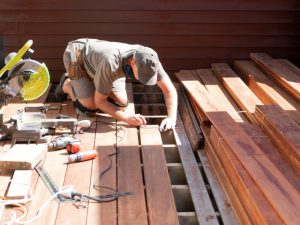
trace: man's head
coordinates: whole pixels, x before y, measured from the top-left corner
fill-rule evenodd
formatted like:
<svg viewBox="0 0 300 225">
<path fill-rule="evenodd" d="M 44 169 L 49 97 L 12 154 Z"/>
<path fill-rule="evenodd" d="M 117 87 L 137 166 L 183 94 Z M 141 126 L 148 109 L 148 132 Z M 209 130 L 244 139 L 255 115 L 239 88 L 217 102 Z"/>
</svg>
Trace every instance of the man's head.
<svg viewBox="0 0 300 225">
<path fill-rule="evenodd" d="M 135 52 L 133 56 L 133 60 L 135 64 L 136 68 L 134 69 L 133 67 L 133 71 L 136 78 L 137 79 L 142 83 L 146 85 L 155 85 L 157 81 L 157 73 L 159 64 L 159 60 L 156 52 L 152 49 L 147 47 L 141 46 L 135 51 Z"/>
</svg>

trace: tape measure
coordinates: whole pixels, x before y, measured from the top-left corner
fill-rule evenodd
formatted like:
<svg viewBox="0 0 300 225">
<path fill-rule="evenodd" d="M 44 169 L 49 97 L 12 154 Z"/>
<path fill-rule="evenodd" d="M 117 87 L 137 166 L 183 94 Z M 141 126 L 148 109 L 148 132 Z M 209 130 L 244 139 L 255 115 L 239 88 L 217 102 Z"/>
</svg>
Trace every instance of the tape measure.
<svg viewBox="0 0 300 225">
<path fill-rule="evenodd" d="M 43 166 L 36 166 L 35 169 L 45 184 L 47 188 L 50 192 L 53 195 L 59 191 L 59 189 Z M 55 199 L 58 203 L 65 202 L 66 200 L 62 195 L 58 194 Z"/>
</svg>

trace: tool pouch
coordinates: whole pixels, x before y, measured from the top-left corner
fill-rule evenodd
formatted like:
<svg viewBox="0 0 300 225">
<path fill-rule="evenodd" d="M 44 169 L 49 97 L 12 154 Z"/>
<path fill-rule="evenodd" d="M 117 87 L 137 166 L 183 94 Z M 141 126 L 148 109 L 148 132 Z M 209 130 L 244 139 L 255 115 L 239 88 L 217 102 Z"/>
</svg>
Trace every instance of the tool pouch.
<svg viewBox="0 0 300 225">
<path fill-rule="evenodd" d="M 77 62 L 72 62 L 69 64 L 68 71 L 68 75 L 69 79 L 74 80 L 79 79 L 84 76 L 85 76 L 84 73 L 86 73 L 82 68 Z"/>
<path fill-rule="evenodd" d="M 72 80 L 81 79 L 79 78 L 85 77 L 89 77 L 85 69 L 84 68 L 83 60 L 82 59 L 81 50 L 78 49 L 76 52 L 76 61 L 74 62 L 71 61 L 68 68 L 68 77 Z"/>
</svg>

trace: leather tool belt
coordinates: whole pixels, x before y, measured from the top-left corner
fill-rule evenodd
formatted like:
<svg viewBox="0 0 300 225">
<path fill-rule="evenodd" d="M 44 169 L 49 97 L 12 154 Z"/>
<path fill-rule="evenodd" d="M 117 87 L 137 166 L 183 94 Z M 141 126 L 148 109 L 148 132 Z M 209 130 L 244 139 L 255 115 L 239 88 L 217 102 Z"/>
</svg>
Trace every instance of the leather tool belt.
<svg viewBox="0 0 300 225">
<path fill-rule="evenodd" d="M 75 80 L 79 79 L 83 77 L 89 77 L 84 67 L 82 51 L 81 49 L 77 49 L 75 53 L 76 53 L 76 62 L 70 62 L 68 69 L 68 76 L 71 80 Z"/>
</svg>

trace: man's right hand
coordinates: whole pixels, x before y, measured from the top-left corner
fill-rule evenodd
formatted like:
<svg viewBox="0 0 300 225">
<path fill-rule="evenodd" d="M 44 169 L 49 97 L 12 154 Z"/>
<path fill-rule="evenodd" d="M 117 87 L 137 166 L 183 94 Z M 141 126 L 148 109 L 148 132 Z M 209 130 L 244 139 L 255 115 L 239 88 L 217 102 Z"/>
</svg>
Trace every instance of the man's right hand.
<svg viewBox="0 0 300 225">
<path fill-rule="evenodd" d="M 129 125 L 136 126 L 146 125 L 146 122 L 147 124 L 145 117 L 143 115 L 137 114 L 135 114 L 131 116 L 128 116 L 125 122 L 129 124 Z"/>
</svg>

